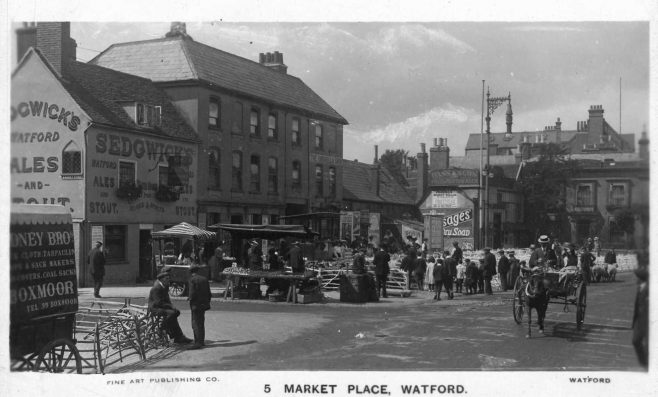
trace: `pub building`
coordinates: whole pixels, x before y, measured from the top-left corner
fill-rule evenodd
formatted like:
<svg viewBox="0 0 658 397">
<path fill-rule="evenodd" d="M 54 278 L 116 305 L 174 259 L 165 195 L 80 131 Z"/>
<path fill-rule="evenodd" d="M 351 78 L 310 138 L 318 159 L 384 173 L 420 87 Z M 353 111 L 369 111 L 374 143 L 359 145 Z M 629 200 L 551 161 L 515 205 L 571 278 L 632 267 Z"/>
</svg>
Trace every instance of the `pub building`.
<svg viewBox="0 0 658 397">
<path fill-rule="evenodd" d="M 337 238 L 340 207 L 343 199 L 343 126 L 348 122 L 301 79 L 289 73 L 282 54 L 277 51 L 259 54 L 258 59 L 251 60 L 218 49 L 196 40 L 188 33 L 184 22 L 172 22 L 169 29 L 159 38 L 112 44 L 88 63 L 150 79 L 170 96 L 174 105 L 190 124 L 203 142 L 198 155 L 198 174 L 195 185 L 198 197 L 198 209 L 193 223 L 202 228 L 220 223 L 247 224 L 276 224 L 281 223 L 304 224 L 324 236 Z"/>
<path fill-rule="evenodd" d="M 196 168 L 200 139 L 171 102 L 166 93 L 147 79 L 76 61 L 76 43 L 70 36 L 70 23 L 40 23 L 26 25 L 17 31 L 19 62 L 11 76 L 11 201 L 16 203 L 61 205 L 69 209 L 73 218 L 78 281 L 81 287 L 92 285 L 87 262 L 88 253 L 96 241 L 103 242 L 107 260 L 105 283 L 130 283 L 153 276 L 150 245 L 151 233 L 184 221 L 196 223 Z"/>
</svg>

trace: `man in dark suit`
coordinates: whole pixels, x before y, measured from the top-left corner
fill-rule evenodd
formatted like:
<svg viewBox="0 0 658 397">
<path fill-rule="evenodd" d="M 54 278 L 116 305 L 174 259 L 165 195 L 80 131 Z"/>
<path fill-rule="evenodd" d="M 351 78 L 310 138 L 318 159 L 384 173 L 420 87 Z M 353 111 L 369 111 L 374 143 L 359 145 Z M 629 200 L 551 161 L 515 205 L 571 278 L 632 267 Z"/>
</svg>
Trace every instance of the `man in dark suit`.
<svg viewBox="0 0 658 397">
<path fill-rule="evenodd" d="M 491 248 L 485 246 L 484 251 L 484 269 L 483 274 L 485 294 L 492 295 L 493 293 L 491 283 L 493 276 L 496 275 L 496 260 L 495 255 L 491 253 Z"/>
<path fill-rule="evenodd" d="M 444 264 L 443 283 L 445 287 L 446 291 L 448 295 L 448 299 L 454 299 L 453 288 L 453 282 L 457 272 L 457 265 L 458 263 L 454 256 L 448 256 L 450 252 L 446 250 L 444 253 L 445 257 Z"/>
<path fill-rule="evenodd" d="M 90 271 L 94 280 L 94 298 L 101 298 L 100 293 L 100 289 L 102 286 L 105 273 L 105 255 L 102 249 L 103 243 L 97 240 L 95 247 L 90 251 L 88 259 L 88 263 L 90 266 Z"/>
<path fill-rule="evenodd" d="M 386 250 L 386 247 L 382 245 L 379 249 L 374 256 L 373 263 L 375 267 L 375 274 L 377 282 L 377 290 L 378 296 L 383 296 L 381 297 L 387 298 L 387 293 L 386 286 L 388 275 L 390 272 L 389 261 L 390 263 L 390 256 Z"/>
<path fill-rule="evenodd" d="M 456 260 L 458 264 L 463 262 L 463 250 L 459 247 L 459 243 L 457 241 L 453 241 L 454 251 L 453 249 L 452 257 Z"/>
<path fill-rule="evenodd" d="M 509 259 L 505 255 L 505 250 L 499 250 L 500 257 L 498 261 L 498 270 L 500 282 L 500 287 L 502 291 L 506 291 L 509 289 L 508 278 L 508 273 L 510 269 L 511 264 Z"/>
<path fill-rule="evenodd" d="M 148 306 L 152 314 L 164 316 L 163 325 L 169 336 L 173 339 L 175 343 L 182 344 L 190 343 L 192 340 L 186 337 L 183 333 L 177 319 L 181 312 L 172 305 L 168 291 L 170 280 L 170 275 L 168 270 L 163 270 L 158 274 L 155 282 L 149 293 Z"/>
<path fill-rule="evenodd" d="M 194 337 L 194 345 L 189 349 L 198 349 L 204 347 L 205 333 L 205 311 L 210 309 L 211 292 L 208 279 L 199 273 L 201 267 L 197 264 L 193 264 L 190 268 L 189 291 L 189 295 L 188 299 L 190 303 L 191 313 L 191 320 Z"/>
<path fill-rule="evenodd" d="M 299 241 L 295 241 L 289 251 L 288 254 L 289 263 L 292 269 L 292 272 L 299 274 L 304 273 L 305 269 L 305 265 Z"/>
</svg>

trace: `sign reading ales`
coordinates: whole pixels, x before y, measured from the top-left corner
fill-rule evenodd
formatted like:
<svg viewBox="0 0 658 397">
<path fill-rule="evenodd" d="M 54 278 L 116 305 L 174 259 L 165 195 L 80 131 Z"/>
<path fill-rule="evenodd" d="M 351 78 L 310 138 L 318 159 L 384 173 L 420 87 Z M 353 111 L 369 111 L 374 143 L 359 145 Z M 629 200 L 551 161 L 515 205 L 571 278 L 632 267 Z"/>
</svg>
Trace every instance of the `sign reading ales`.
<svg viewBox="0 0 658 397">
<path fill-rule="evenodd" d="M 54 314 L 58 314 L 77 311 L 78 303 L 74 238 L 70 214 L 57 214 L 53 216 L 43 213 L 35 214 L 12 212 L 10 230 L 10 303 L 11 320 L 22 322 L 34 317 Z"/>
</svg>

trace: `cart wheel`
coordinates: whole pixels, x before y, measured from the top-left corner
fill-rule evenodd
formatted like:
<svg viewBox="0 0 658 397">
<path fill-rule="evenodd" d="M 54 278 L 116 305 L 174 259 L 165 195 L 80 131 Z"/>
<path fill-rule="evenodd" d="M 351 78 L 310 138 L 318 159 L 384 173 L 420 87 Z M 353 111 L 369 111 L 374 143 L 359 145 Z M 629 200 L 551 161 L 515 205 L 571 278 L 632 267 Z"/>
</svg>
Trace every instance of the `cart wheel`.
<svg viewBox="0 0 658 397">
<path fill-rule="evenodd" d="M 521 324 L 523 318 L 524 312 L 525 291 L 523 289 L 523 280 L 521 276 L 518 276 L 515 282 L 513 293 L 513 311 L 514 319 L 517 324 Z"/>
<path fill-rule="evenodd" d="M 170 284 L 169 291 L 170 295 L 176 297 L 183 296 L 185 292 L 186 286 L 186 284 L 177 282 L 171 282 Z"/>
<path fill-rule="evenodd" d="M 577 304 L 576 317 L 576 321 L 577 329 L 581 330 L 584 323 L 586 308 L 587 304 L 586 303 L 587 298 L 586 285 L 582 283 L 577 289 L 576 293 L 577 299 L 576 306 Z"/>
<path fill-rule="evenodd" d="M 57 339 L 48 343 L 41 351 L 35 365 L 35 371 L 43 371 L 53 373 L 82 373 L 82 364 L 79 352 L 74 343 L 68 339 Z"/>
</svg>

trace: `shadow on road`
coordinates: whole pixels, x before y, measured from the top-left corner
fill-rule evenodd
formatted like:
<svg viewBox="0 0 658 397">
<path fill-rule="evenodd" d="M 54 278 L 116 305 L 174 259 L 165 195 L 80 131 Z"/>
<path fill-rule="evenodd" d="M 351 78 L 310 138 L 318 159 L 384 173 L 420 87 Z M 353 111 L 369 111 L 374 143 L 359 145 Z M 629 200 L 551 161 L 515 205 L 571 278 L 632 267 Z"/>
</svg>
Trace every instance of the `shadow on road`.
<svg viewBox="0 0 658 397">
<path fill-rule="evenodd" d="M 584 324 L 581 330 L 578 330 L 575 323 L 568 323 L 564 322 L 553 325 L 552 332 L 546 334 L 548 336 L 566 339 L 573 342 L 583 342 L 588 341 L 588 336 L 591 334 L 599 334 L 606 331 L 627 331 L 631 329 L 630 327 L 625 327 L 608 325 L 592 324 Z"/>
<path fill-rule="evenodd" d="M 255 340 L 244 341 L 242 342 L 231 342 L 227 340 L 223 340 L 221 341 L 215 341 L 211 343 L 206 343 L 204 349 L 210 348 L 221 347 L 231 347 L 247 345 L 257 343 L 259 342 Z"/>
</svg>

